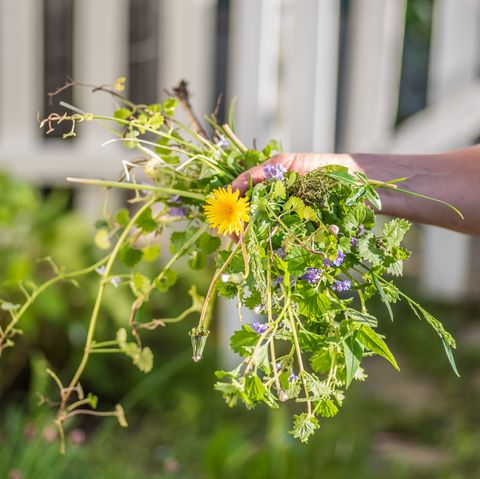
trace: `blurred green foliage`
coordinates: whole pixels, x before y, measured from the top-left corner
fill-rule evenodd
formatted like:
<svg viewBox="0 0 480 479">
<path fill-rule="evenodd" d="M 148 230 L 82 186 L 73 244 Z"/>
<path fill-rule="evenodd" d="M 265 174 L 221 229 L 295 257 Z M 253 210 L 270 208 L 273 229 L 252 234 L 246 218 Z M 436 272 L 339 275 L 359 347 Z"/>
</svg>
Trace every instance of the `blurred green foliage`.
<svg viewBox="0 0 480 479">
<path fill-rule="evenodd" d="M 85 418 L 69 425 L 66 457 L 60 455 L 52 426 L 53 410 L 46 405 L 39 407 L 36 392 L 47 394 L 51 385 L 44 372 L 48 364 L 61 374 L 75 367 L 91 304 L 93 281 L 86 278 L 79 288 L 63 284 L 44 294 L 22 326 L 26 332 L 14 349 L 6 350 L 0 361 L 0 479 L 125 479 L 154 478 L 205 479 L 209 478 L 256 479 L 264 478 L 395 479 L 459 479 L 480 477 L 480 414 L 477 407 L 480 396 L 480 350 L 473 339 L 480 334 L 480 305 L 427 305 L 459 338 L 458 363 L 462 378 L 456 378 L 451 371 L 438 338 L 413 316 L 406 305 L 396 305 L 394 324 L 386 318 L 380 329 L 386 334 L 403 372 L 398 373 L 381 359 L 367 363 L 368 381 L 354 385 L 341 413 L 335 419 L 322 421 L 320 432 L 305 446 L 288 435 L 290 414 L 282 408 L 271 412 L 261 407 L 253 411 L 231 410 L 213 389 L 213 371 L 219 367 L 215 339 L 211 337 L 204 361 L 196 364 L 190 359 L 189 321 L 150 332 L 145 339 L 155 353 L 154 371 L 145 376 L 121 356 L 95 357 L 87 369 L 84 388 L 99 394 L 103 401 L 124 404 L 130 428 L 121 430 L 114 419 Z M 39 282 L 51 274 L 48 265 L 34 261 L 47 253 L 70 269 L 84 266 L 98 259 L 89 228 L 70 207 L 70 193 L 57 191 L 42 195 L 22 182 L 0 176 L 0 240 L 1 296 L 11 296 L 15 282 L 29 277 Z M 129 294 L 113 289 L 99 327 L 108 336 L 128 321 Z M 180 280 L 174 291 L 139 314 L 173 316 L 188 303 L 185 284 Z M 405 287 L 415 288 L 407 278 Z"/>
</svg>

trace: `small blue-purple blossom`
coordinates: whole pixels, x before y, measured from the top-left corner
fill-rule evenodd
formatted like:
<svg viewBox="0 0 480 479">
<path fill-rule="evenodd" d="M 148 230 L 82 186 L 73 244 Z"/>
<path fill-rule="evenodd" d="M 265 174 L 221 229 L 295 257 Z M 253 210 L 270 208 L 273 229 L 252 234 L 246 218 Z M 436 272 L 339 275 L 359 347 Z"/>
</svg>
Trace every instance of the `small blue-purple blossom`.
<svg viewBox="0 0 480 479">
<path fill-rule="evenodd" d="M 223 136 L 225 135 L 220 135 L 219 140 L 216 144 L 216 146 L 221 148 L 224 149 L 228 148 L 229 144 L 229 141 Z"/>
<path fill-rule="evenodd" d="M 326 256 L 323 261 L 323 265 L 326 267 L 330 267 L 332 265 L 332 261 L 328 258 Z"/>
<path fill-rule="evenodd" d="M 185 207 L 170 207 L 169 211 L 169 215 L 173 217 L 182 217 L 187 216 L 187 211 Z"/>
<path fill-rule="evenodd" d="M 298 278 L 302 279 L 313 285 L 316 285 L 320 279 L 321 275 L 321 270 L 320 270 L 316 268 L 311 268 L 311 267 L 306 269 L 304 274 Z"/>
<path fill-rule="evenodd" d="M 283 181 L 284 180 L 284 176 L 287 171 L 287 170 L 284 166 L 280 164 L 276 165 L 271 164 L 268 164 L 263 168 L 264 172 L 266 181 L 267 180 L 279 180 Z"/>
<path fill-rule="evenodd" d="M 282 284 L 284 280 L 284 276 L 282 275 L 280 275 L 273 279 L 272 284 L 274 287 L 278 286 Z"/>
<path fill-rule="evenodd" d="M 365 232 L 365 229 L 363 224 L 359 224 L 357 231 L 357 237 L 358 237 L 362 236 Z"/>
<path fill-rule="evenodd" d="M 350 243 L 352 247 L 357 247 L 358 243 L 358 239 L 355 237 L 351 237 L 350 239 Z"/>
<path fill-rule="evenodd" d="M 335 291 L 342 292 L 347 291 L 350 289 L 351 285 L 351 281 L 347 279 L 343 281 L 335 280 L 334 279 L 334 284 L 331 285 L 331 289 Z"/>
<path fill-rule="evenodd" d="M 290 383 L 298 379 L 298 376 L 296 374 L 292 373 L 291 373 L 288 379 L 289 384 Z"/>
<path fill-rule="evenodd" d="M 95 269 L 96 273 L 100 275 L 101 276 L 105 275 L 106 267 L 107 266 L 103 265 L 101 266 L 100 267 Z"/>
<path fill-rule="evenodd" d="M 295 287 L 297 282 L 297 278 L 295 276 L 291 275 L 290 278 L 290 282 L 292 287 Z"/>
<path fill-rule="evenodd" d="M 181 198 L 180 195 L 176 194 L 174 194 L 170 196 L 170 197 L 167 201 L 167 203 L 179 203 L 181 202 Z"/>
<path fill-rule="evenodd" d="M 280 247 L 281 248 L 277 248 L 274 252 L 277 256 L 283 260 L 286 258 L 286 253 L 284 249 Z"/>
<path fill-rule="evenodd" d="M 258 334 L 262 334 L 266 332 L 268 329 L 268 324 L 256 322 L 254 322 L 250 324 L 250 325 L 253 330 L 254 331 Z"/>
<path fill-rule="evenodd" d="M 340 250 L 338 250 L 337 255 L 337 257 L 333 260 L 332 264 L 337 267 L 341 266 L 343 263 L 346 255 Z"/>
<path fill-rule="evenodd" d="M 121 282 L 121 279 L 117 277 L 113 277 L 110 279 L 110 283 L 115 287 L 116 287 L 117 289 Z"/>
</svg>

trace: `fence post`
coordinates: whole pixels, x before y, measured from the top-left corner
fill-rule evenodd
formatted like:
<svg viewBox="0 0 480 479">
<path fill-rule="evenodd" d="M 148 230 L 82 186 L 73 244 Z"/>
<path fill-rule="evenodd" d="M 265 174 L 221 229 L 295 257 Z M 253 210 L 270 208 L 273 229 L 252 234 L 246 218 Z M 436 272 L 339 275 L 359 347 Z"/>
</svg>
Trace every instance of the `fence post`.
<svg viewBox="0 0 480 479">
<path fill-rule="evenodd" d="M 437 0 L 434 6 L 431 47 L 429 87 L 429 101 L 433 103 L 438 102 L 447 96 L 468 86 L 475 80 L 480 62 L 480 2 L 470 0 L 458 0 L 454 2 L 447 0 Z M 443 299 L 456 300 L 465 297 L 471 288 L 468 280 L 470 271 L 472 239 L 468 236 L 434 227 L 430 226 L 424 228 L 422 284 L 426 292 Z M 448 147 L 453 148 L 463 146 L 474 138 L 460 138 Z"/>
<path fill-rule="evenodd" d="M 340 9 L 340 3 L 335 0 L 299 0 L 288 2 L 286 14 L 291 18 L 286 28 L 284 45 L 286 54 L 282 56 L 284 64 L 282 70 L 285 76 L 285 87 L 281 91 L 281 97 L 288 106 L 284 114 L 285 131 L 281 137 L 286 139 L 284 147 L 291 151 L 321 151 L 328 152 L 334 150 L 337 100 L 337 82 Z"/>
<path fill-rule="evenodd" d="M 41 133 L 38 128 L 35 113 L 42 109 L 43 67 L 43 39 L 42 34 L 43 2 L 35 0 L 0 1 L 0 67 L 2 78 L 0 86 L 0 136 L 2 148 L 2 163 L 6 160 L 5 155 L 12 157 L 21 151 L 32 150 L 39 145 Z"/>
<path fill-rule="evenodd" d="M 371 151 L 380 143 L 392 135 L 396 119 L 402 57 L 406 4 L 406 0 L 355 0 L 351 5 L 347 47 L 346 90 L 342 119 L 343 126 L 340 146 L 347 151 Z"/>
</svg>

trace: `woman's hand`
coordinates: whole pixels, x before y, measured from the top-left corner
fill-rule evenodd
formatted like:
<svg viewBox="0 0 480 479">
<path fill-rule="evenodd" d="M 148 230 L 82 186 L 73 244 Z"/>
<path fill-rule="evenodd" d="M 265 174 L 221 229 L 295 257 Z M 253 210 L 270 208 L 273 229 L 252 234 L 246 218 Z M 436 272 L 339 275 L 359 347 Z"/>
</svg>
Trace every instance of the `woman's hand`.
<svg viewBox="0 0 480 479">
<path fill-rule="evenodd" d="M 265 179 L 265 174 L 264 169 L 268 164 L 277 165 L 281 165 L 288 171 L 295 172 L 303 175 L 319 167 L 334 164 L 339 164 L 348 168 L 352 172 L 363 171 L 351 156 L 346 154 L 328 154 L 306 153 L 283 153 L 274 156 L 263 163 L 248 170 L 240 175 L 232 184 L 232 190 L 238 189 L 243 195 L 248 188 L 251 180 L 253 185 L 257 184 Z"/>
</svg>

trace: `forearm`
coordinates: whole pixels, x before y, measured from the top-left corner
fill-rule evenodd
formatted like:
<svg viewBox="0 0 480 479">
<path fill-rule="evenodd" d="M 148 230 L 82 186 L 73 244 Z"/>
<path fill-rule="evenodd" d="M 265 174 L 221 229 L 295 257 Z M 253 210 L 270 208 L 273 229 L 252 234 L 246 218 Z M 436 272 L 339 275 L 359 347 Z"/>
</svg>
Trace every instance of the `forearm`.
<svg viewBox="0 0 480 479">
<path fill-rule="evenodd" d="M 428 155 L 387 155 L 357 154 L 349 155 L 346 166 L 363 171 L 369 178 L 386 181 L 401 177 L 409 178 L 401 185 L 412 191 L 440 199 L 452 204 L 460 210 L 464 216 L 464 221 L 451 210 L 436 203 L 397 192 L 384 190 L 380 192 L 382 199 L 384 213 L 409 219 L 413 221 L 435 225 L 471 234 L 480 235 L 480 144 L 474 147 L 445 153 Z"/>
</svg>

